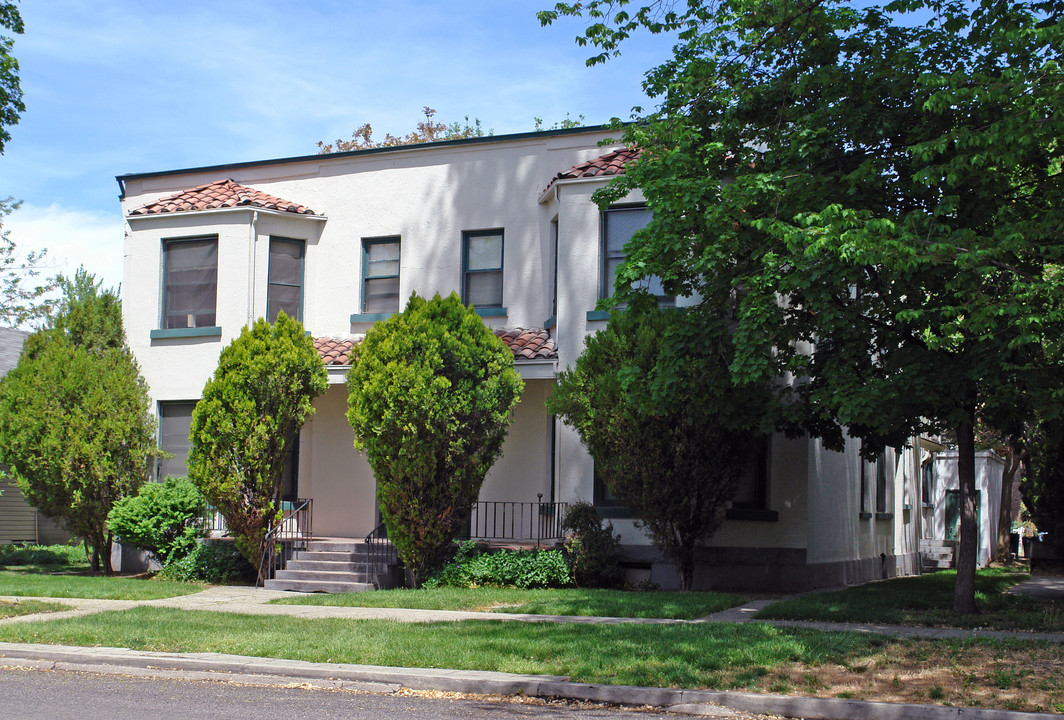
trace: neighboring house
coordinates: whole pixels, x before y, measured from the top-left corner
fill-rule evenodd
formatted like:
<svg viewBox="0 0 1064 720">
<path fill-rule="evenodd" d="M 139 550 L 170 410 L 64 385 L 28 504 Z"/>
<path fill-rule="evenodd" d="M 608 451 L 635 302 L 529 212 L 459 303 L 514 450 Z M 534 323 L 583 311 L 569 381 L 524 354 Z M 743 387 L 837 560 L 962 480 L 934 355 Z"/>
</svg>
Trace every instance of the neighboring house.
<svg viewBox="0 0 1064 720">
<path fill-rule="evenodd" d="M 922 468 L 922 497 L 927 517 L 921 547 L 926 558 L 935 560 L 938 567 L 955 567 L 955 551 L 957 546 L 960 520 L 960 497 L 957 450 L 942 450 L 935 452 L 933 456 L 924 460 Z M 984 567 L 992 560 L 996 547 L 1004 468 L 1004 461 L 995 452 L 987 450 L 975 453 L 976 517 L 978 540 L 977 566 Z"/>
<path fill-rule="evenodd" d="M 64 543 L 70 539 L 70 534 L 59 528 L 53 520 L 28 504 L 12 476 L 5 474 L 0 480 L 0 544 L 19 542 L 46 544 Z M 17 365 L 28 332 L 9 328 L 0 328 L 0 376 L 4 375 Z M 5 466 L 0 465 L 0 470 L 8 470 Z"/>
<path fill-rule="evenodd" d="M 581 128 L 119 176 L 125 227 L 124 313 L 128 341 L 141 366 L 159 415 L 161 446 L 175 456 L 159 466 L 159 475 L 183 474 L 191 411 L 222 350 L 253 319 L 283 311 L 302 319 L 327 367 L 330 382 L 291 459 L 286 496 L 312 499 L 314 535 L 353 538 L 366 536 L 378 523 L 373 474 L 355 448 L 346 416 L 346 376 L 351 348 L 374 323 L 401 309 L 412 292 L 427 296 L 458 291 L 511 348 L 525 385 L 502 455 L 483 486 L 480 500 L 527 504 L 592 500 L 622 534 L 629 571 L 665 587 L 676 586 L 676 576 L 625 511 L 596 483 L 593 463 L 574 431 L 547 414 L 544 403 L 560 370 L 574 366 L 587 335 L 605 327 L 606 316 L 594 307 L 609 292 L 628 237 L 650 219 L 638 193 L 602 212 L 590 198 L 633 157 L 600 128 Z M 875 464 L 861 461 L 857 441 L 840 453 L 826 451 L 817 440 L 776 438 L 761 453 L 757 469 L 749 473 L 711 547 L 703 551 L 695 587 L 796 590 L 918 572 L 922 514 L 912 510 L 920 471 L 918 452 L 888 450 Z"/>
</svg>

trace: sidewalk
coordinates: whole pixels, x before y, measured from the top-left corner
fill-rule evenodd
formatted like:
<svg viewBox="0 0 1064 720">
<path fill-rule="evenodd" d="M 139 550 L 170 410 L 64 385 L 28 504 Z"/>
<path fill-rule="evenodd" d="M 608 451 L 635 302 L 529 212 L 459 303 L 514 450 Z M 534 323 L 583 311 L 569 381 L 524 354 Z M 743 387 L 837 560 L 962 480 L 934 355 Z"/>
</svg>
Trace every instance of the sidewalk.
<svg viewBox="0 0 1064 720">
<path fill-rule="evenodd" d="M 299 661 L 205 653 L 159 653 L 110 648 L 0 643 L 0 665 L 115 674 L 128 674 L 260 684 L 299 683 L 312 686 L 376 692 L 395 692 L 403 688 L 477 694 L 525 695 L 632 705 L 651 705 L 679 713 L 732 718 L 735 712 L 846 720 L 909 718 L 941 719 L 1020 720 L 1045 715 L 1009 711 L 813 698 L 796 696 L 573 683 L 560 676 L 518 675 L 494 672 L 310 663 Z M 759 600 L 696 620 L 530 615 L 482 612 L 338 607 L 267 604 L 269 600 L 302 594 L 245 587 L 214 587 L 194 594 L 159 600 L 137 601 L 60 598 L 17 598 L 0 596 L 0 600 L 45 600 L 73 606 L 71 611 L 11 617 L 0 623 L 55 619 L 142 606 L 263 615 L 282 615 L 303 618 L 383 619 L 404 622 L 438 622 L 473 620 L 607 624 L 693 624 L 713 622 L 748 622 L 770 600 Z M 1064 643 L 1064 634 L 1012 632 L 790 621 L 765 621 L 774 626 L 874 633 L 896 637 L 932 638 L 1013 637 Z"/>
</svg>

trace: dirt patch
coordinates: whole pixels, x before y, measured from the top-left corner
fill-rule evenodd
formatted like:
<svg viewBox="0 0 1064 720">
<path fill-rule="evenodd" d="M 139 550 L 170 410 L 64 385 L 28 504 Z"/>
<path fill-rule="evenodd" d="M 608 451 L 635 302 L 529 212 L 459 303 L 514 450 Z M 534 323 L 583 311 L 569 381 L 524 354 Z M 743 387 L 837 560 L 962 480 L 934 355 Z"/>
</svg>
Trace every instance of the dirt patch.
<svg viewBox="0 0 1064 720">
<path fill-rule="evenodd" d="M 768 672 L 736 676 L 732 681 L 737 686 L 774 693 L 901 703 L 934 704 L 961 707 L 981 707 L 1020 711 L 1064 713 L 1064 648 L 1049 644 L 965 642 L 959 643 L 940 643 L 913 640 L 890 643 L 877 652 L 844 665 L 785 665 Z"/>
</svg>

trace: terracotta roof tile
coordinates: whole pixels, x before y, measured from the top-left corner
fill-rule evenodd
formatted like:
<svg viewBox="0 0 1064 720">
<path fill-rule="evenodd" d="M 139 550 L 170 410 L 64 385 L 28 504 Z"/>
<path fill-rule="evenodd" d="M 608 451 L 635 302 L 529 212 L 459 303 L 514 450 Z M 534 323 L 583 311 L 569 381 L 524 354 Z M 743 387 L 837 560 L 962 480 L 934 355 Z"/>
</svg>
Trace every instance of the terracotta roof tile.
<svg viewBox="0 0 1064 720">
<path fill-rule="evenodd" d="M 130 211 L 129 216 L 143 216 L 178 212 L 197 211 L 226 208 L 252 207 L 306 215 L 315 215 L 313 211 L 308 208 L 239 184 L 230 179 L 225 179 L 188 189 L 162 199 L 152 202 Z"/>
<path fill-rule="evenodd" d="M 496 329 L 494 333 L 505 342 L 514 354 L 516 360 L 557 359 L 557 349 L 554 341 L 546 330 L 538 328 L 514 328 L 512 329 Z M 314 346 L 326 366 L 348 366 L 351 361 L 351 350 L 361 341 L 361 337 L 347 339 L 322 337 L 314 339 Z"/>
<path fill-rule="evenodd" d="M 350 351 L 362 339 L 344 339 L 324 337 L 314 339 L 314 346 L 326 366 L 344 366 L 350 364 Z"/>
<path fill-rule="evenodd" d="M 556 181 L 586 178 L 605 177 L 623 174 L 626 165 L 639 157 L 639 150 L 625 148 L 611 152 L 589 161 L 578 164 L 563 172 L 557 173 L 545 189 L 549 189 Z"/>
</svg>

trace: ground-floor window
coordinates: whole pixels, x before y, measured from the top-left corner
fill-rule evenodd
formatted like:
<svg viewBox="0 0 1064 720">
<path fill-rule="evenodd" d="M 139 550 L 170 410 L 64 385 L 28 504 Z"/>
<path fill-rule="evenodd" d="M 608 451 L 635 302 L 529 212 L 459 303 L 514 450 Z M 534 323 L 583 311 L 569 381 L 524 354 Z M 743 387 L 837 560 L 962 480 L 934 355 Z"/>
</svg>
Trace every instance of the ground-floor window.
<svg viewBox="0 0 1064 720">
<path fill-rule="evenodd" d="M 159 420 L 159 447 L 173 457 L 158 460 L 156 470 L 156 480 L 160 482 L 171 476 L 179 477 L 188 475 L 186 463 L 190 445 L 189 437 L 192 415 L 197 401 L 174 401 L 158 402 Z"/>
</svg>

